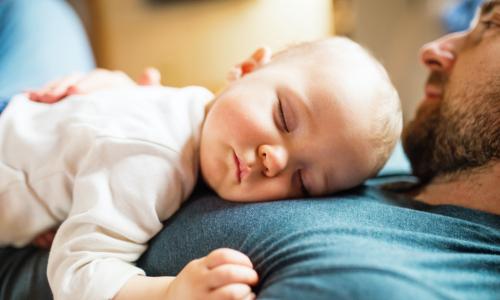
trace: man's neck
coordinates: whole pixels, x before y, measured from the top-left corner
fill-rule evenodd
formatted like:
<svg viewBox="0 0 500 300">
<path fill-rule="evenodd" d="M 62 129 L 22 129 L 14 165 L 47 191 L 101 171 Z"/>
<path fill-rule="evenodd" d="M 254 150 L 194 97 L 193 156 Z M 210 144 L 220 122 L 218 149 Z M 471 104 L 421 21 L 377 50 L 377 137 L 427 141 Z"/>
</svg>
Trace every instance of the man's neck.
<svg viewBox="0 0 500 300">
<path fill-rule="evenodd" d="M 434 205 L 447 204 L 459 206 L 487 212 L 500 215 L 500 163 L 496 162 L 490 166 L 464 173 L 452 178 L 448 177 L 439 177 L 423 187 L 416 193 L 416 199 Z"/>
</svg>

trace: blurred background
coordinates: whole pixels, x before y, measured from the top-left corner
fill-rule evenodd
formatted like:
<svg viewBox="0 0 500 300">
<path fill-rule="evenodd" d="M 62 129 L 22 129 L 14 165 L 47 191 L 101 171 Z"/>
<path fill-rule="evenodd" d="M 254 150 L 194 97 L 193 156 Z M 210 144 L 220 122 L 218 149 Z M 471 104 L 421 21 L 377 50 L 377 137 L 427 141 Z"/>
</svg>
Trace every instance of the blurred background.
<svg viewBox="0 0 500 300">
<path fill-rule="evenodd" d="M 173 86 L 202 85 L 215 92 L 224 86 L 227 71 L 234 65 L 250 55 L 254 49 L 262 45 L 268 45 L 275 51 L 294 43 L 336 35 L 348 36 L 365 46 L 385 65 L 402 98 L 405 121 L 409 120 L 423 94 L 423 87 L 427 73 L 418 58 L 419 49 L 423 44 L 448 32 L 466 29 L 479 0 L 258 0 L 69 0 L 83 20 L 91 41 L 98 66 L 103 68 L 123 70 L 135 79 L 146 66 L 154 66 L 162 72 L 162 84 Z"/>
</svg>

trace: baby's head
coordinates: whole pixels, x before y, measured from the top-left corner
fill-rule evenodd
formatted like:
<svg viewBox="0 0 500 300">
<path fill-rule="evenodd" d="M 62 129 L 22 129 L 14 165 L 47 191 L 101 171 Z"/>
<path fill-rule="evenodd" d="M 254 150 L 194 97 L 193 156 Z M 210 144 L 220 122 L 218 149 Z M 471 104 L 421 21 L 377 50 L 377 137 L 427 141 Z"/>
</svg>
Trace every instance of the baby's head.
<svg viewBox="0 0 500 300">
<path fill-rule="evenodd" d="M 387 160 L 400 134 L 402 122 L 398 95 L 384 69 L 367 51 L 347 38 L 332 38 L 293 46 L 271 57 L 269 50 L 264 48 L 257 50 L 251 58 L 238 66 L 236 77 L 215 99 L 208 110 L 202 131 L 200 161 L 203 178 L 222 198 L 235 201 L 259 201 L 307 196 L 318 196 L 354 187 L 378 172 Z"/>
</svg>

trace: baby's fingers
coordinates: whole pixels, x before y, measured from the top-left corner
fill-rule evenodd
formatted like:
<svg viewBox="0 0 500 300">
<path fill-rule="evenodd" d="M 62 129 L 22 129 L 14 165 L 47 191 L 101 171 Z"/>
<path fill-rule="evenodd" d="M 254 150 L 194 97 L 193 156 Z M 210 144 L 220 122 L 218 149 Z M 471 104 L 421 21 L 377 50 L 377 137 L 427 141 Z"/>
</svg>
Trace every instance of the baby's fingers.
<svg viewBox="0 0 500 300">
<path fill-rule="evenodd" d="M 56 102 L 67 96 L 69 87 L 70 87 L 75 84 L 80 80 L 82 79 L 83 75 L 79 74 L 75 74 L 70 76 L 69 76 L 61 81 L 58 85 L 53 87 L 45 96 L 42 100 L 43 102 L 47 103 L 51 103 Z"/>
<path fill-rule="evenodd" d="M 228 248 L 220 248 L 215 250 L 214 250 L 208 255 L 204 258 L 204 262 L 207 268 L 210 269 L 214 268 L 220 265 L 227 264 L 235 264 L 249 267 L 250 268 L 254 268 L 249 258 L 244 254 L 238 251 Z"/>
<path fill-rule="evenodd" d="M 255 299 L 255 295 L 249 286 L 245 284 L 229 284 L 231 285 L 226 285 L 211 292 L 208 298 L 210 300 L 237 300 L 235 299 L 242 300 Z"/>
<path fill-rule="evenodd" d="M 28 94 L 30 99 L 38 102 L 49 103 L 53 103 L 58 101 L 66 96 L 68 88 L 69 87 L 79 81 L 84 75 L 78 73 L 77 74 L 73 74 L 51 83 L 46 86 L 42 89 L 38 91 L 32 91 Z"/>
<path fill-rule="evenodd" d="M 76 84 L 69 87 L 68 92 L 70 94 L 85 94 L 108 89 L 134 86 L 137 84 L 127 75 L 121 71 L 112 71 L 100 69 L 97 69 L 84 78 Z"/>
<path fill-rule="evenodd" d="M 256 296 L 253 292 L 251 293 L 244 298 L 243 300 L 255 300 L 256 298 Z"/>
<path fill-rule="evenodd" d="M 137 82 L 140 85 L 160 85 L 161 83 L 161 74 L 158 69 L 150 67 L 144 70 L 142 74 L 138 77 Z"/>
<path fill-rule="evenodd" d="M 33 240 L 33 244 L 38 247 L 44 249 L 50 249 L 51 246 L 54 238 L 54 234 L 53 234 L 47 233 L 49 234 L 43 234 L 37 237 Z"/>
<path fill-rule="evenodd" d="M 236 283 L 241 283 L 249 285 L 255 285 L 258 281 L 258 275 L 256 271 L 250 268 L 245 266 L 228 264 L 224 264 L 217 267 L 211 270 L 208 275 L 208 284 L 210 289 L 218 288 L 222 286 L 231 284 Z"/>
</svg>

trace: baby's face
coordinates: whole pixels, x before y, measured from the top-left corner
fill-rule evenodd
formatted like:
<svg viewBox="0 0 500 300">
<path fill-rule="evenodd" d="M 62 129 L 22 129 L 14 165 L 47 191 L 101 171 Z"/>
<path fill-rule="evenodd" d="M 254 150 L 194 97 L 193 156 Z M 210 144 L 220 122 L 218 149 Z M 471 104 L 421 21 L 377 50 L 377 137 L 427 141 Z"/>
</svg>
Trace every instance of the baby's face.
<svg viewBox="0 0 500 300">
<path fill-rule="evenodd" d="M 365 86 L 370 84 L 370 77 L 357 70 L 352 72 L 349 61 L 321 58 L 327 53 L 318 53 L 313 55 L 293 57 L 273 62 L 232 83 L 218 96 L 207 114 L 202 130 L 201 147 L 201 169 L 204 180 L 223 198 L 235 201 L 259 201 L 324 194 L 349 188 L 359 184 L 374 170 L 374 154 L 368 141 L 370 108 L 366 103 Z M 351 55 L 343 53 L 343 57 Z"/>
</svg>

